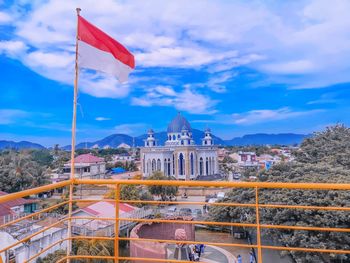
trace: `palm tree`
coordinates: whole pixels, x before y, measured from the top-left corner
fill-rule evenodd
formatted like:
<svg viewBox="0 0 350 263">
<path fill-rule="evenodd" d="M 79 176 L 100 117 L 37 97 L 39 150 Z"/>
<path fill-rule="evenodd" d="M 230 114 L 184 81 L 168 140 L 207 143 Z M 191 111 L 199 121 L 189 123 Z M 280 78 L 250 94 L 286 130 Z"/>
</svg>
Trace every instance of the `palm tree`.
<svg viewBox="0 0 350 263">
<path fill-rule="evenodd" d="M 104 256 L 112 256 L 114 252 L 113 251 L 113 242 L 104 240 L 96 240 L 93 239 L 89 240 L 77 240 L 76 244 L 76 254 L 79 255 Z M 113 262 L 113 260 L 103 260 L 91 259 L 87 259 L 87 261 L 82 261 L 85 262 L 92 263 Z"/>
</svg>

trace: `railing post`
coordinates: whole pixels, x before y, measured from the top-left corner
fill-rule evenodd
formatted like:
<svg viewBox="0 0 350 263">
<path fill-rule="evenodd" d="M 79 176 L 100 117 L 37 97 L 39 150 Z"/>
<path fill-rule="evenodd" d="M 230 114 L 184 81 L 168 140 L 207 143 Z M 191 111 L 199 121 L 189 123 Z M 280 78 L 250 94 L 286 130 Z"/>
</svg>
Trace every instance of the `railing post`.
<svg viewBox="0 0 350 263">
<path fill-rule="evenodd" d="M 256 202 L 255 206 L 256 210 L 256 216 L 257 234 L 257 240 L 258 258 L 258 263 L 262 263 L 263 262 L 262 257 L 261 239 L 260 219 L 259 214 L 259 196 L 258 187 L 255 187 L 255 196 Z"/>
<path fill-rule="evenodd" d="M 114 233 L 115 231 L 114 248 L 114 255 L 115 259 L 114 262 L 117 263 L 120 261 L 118 260 L 119 254 L 119 212 L 120 194 L 120 184 L 116 184 L 115 189 L 115 226 Z"/>
<path fill-rule="evenodd" d="M 72 179 L 69 186 L 69 196 L 68 211 L 68 215 L 67 234 L 67 239 L 68 237 L 67 244 L 67 250 L 66 248 L 67 254 L 66 252 L 67 257 L 68 257 L 70 256 L 72 248 L 72 241 L 73 243 L 72 236 L 72 221 L 71 216 L 72 218 L 73 202 L 73 189 L 74 185 Z M 68 258 L 67 261 L 67 263 L 71 262 L 70 261 L 70 259 Z"/>
</svg>

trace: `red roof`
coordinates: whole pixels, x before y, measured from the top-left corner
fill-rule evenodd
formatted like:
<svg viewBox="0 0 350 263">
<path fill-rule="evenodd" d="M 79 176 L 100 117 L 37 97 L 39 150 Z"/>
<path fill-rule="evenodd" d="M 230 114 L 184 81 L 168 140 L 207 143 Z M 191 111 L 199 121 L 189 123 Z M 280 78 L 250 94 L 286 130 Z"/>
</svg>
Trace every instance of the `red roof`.
<svg viewBox="0 0 350 263">
<path fill-rule="evenodd" d="M 75 162 L 78 163 L 97 163 L 104 162 L 104 159 L 99 157 L 97 157 L 89 153 L 87 154 L 83 154 L 76 157 L 75 158 Z"/>
<path fill-rule="evenodd" d="M 89 214 L 99 217 L 115 217 L 115 202 L 104 201 L 102 200 L 100 201 L 83 208 L 81 208 L 81 211 L 83 211 Z M 122 213 L 129 213 L 134 211 L 138 209 L 139 208 L 137 208 L 125 203 L 120 203 L 119 206 L 119 212 Z"/>
<path fill-rule="evenodd" d="M 34 203 L 37 201 L 33 200 L 30 200 L 22 198 L 19 198 L 9 201 L 1 203 L 1 205 L 3 205 L 11 208 L 16 206 L 20 206 L 26 204 Z M 0 196 L 7 195 L 8 193 L 1 191 L 0 192 Z"/>
<path fill-rule="evenodd" d="M 3 204 L 0 204 L 0 217 L 12 214 L 14 214 L 14 213 L 11 209 L 11 208 Z"/>
</svg>

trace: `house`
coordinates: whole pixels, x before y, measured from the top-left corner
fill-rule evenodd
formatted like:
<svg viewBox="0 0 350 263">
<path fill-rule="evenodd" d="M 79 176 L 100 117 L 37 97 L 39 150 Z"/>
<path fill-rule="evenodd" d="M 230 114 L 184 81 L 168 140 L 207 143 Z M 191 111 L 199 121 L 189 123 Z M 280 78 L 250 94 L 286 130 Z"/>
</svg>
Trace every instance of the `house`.
<svg viewBox="0 0 350 263">
<path fill-rule="evenodd" d="M 120 153 L 122 154 L 117 154 L 113 156 L 113 161 L 116 162 L 121 161 L 119 162 L 123 162 L 130 161 L 128 162 L 133 161 L 136 159 L 133 156 L 128 153 Z"/>
<path fill-rule="evenodd" d="M 24 214 L 27 214 L 32 213 L 37 210 L 37 200 L 31 199 L 30 199 L 19 198 L 12 201 L 5 202 L 0 204 L 0 225 L 12 220 Z M 8 193 L 1 191 L 0 192 L 0 196 L 5 195 L 9 194 Z"/>
<path fill-rule="evenodd" d="M 97 157 L 89 153 L 87 154 L 83 154 L 76 157 L 75 158 L 75 176 L 78 178 L 89 178 L 94 179 L 99 178 L 103 178 L 106 172 L 106 164 L 103 158 Z M 70 175 L 71 169 L 71 163 L 69 162 L 65 164 L 64 163 L 63 174 L 65 176 L 67 180 L 68 179 Z"/>
<path fill-rule="evenodd" d="M 81 234 L 85 235 L 95 231 L 104 231 L 105 234 L 111 235 L 114 231 L 114 221 L 104 220 L 98 220 L 98 218 L 115 218 L 115 202 L 111 201 L 100 201 L 85 207 L 79 209 L 71 214 L 75 217 L 92 217 L 96 219 L 74 219 L 74 225 L 73 230 L 75 234 Z M 125 203 L 119 203 L 119 218 L 125 218 L 129 217 L 134 218 L 142 218 L 144 214 L 145 210 L 142 208 L 138 208 Z M 120 223 L 120 227 L 131 223 L 126 221 L 125 222 L 121 221 Z"/>
<path fill-rule="evenodd" d="M 237 161 L 237 165 L 241 168 L 244 169 L 251 168 L 255 168 L 259 167 L 259 163 L 255 152 L 246 152 L 240 151 L 237 153 L 231 154 L 230 157 Z"/>
<path fill-rule="evenodd" d="M 40 252 L 44 248 L 49 246 L 67 237 L 67 227 L 62 223 L 48 229 L 39 235 L 36 235 L 30 238 L 30 242 L 20 243 L 13 247 L 6 253 L 0 253 L 0 262 L 26 262 L 30 258 Z M 57 218 L 47 218 L 40 221 L 35 220 L 31 221 L 21 221 L 6 229 L 4 228 L 0 230 L 0 247 L 3 248 L 18 242 L 18 240 L 22 239 L 44 228 L 44 227 L 52 224 L 58 220 Z M 41 258 L 45 257 L 48 254 L 60 249 L 66 249 L 67 245 L 67 241 L 62 241 L 42 253 Z"/>
</svg>

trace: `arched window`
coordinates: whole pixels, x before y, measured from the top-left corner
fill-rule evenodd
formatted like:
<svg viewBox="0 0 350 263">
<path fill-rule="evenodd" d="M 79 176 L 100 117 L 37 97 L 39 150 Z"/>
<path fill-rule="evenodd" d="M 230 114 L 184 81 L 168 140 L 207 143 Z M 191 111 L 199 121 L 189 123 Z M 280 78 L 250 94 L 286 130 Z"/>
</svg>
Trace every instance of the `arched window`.
<svg viewBox="0 0 350 263">
<path fill-rule="evenodd" d="M 173 159 L 172 163 L 173 171 L 173 175 L 175 175 L 175 156 L 173 153 Z M 174 134 L 174 136 L 175 136 L 175 135 Z"/>
<path fill-rule="evenodd" d="M 145 164 L 145 157 L 143 157 L 143 164 L 142 162 L 143 166 L 143 173 L 147 172 L 146 171 Z"/>
<path fill-rule="evenodd" d="M 199 164 L 200 175 L 203 175 L 203 159 L 201 156 Z"/>
<path fill-rule="evenodd" d="M 171 140 L 171 135 L 169 135 L 168 138 L 168 140 Z"/>
<path fill-rule="evenodd" d="M 152 171 L 151 162 L 150 158 L 147 162 L 147 172 L 149 175 Z"/>
<path fill-rule="evenodd" d="M 188 140 L 188 145 L 190 145 L 190 140 Z"/>
<path fill-rule="evenodd" d="M 161 171 L 161 161 L 159 158 L 157 161 L 157 171 Z"/>
<path fill-rule="evenodd" d="M 206 157 L 206 175 L 210 174 L 208 173 L 209 171 L 209 166 L 208 157 Z"/>
<path fill-rule="evenodd" d="M 179 139 L 180 138 L 180 134 L 178 134 L 177 138 Z"/>
<path fill-rule="evenodd" d="M 170 158 L 168 158 L 167 169 L 167 175 L 170 176 L 171 174 L 171 167 Z"/>
<path fill-rule="evenodd" d="M 164 175 L 166 176 L 170 175 L 168 173 L 167 166 L 168 168 L 167 160 L 165 157 L 164 162 Z"/>
<path fill-rule="evenodd" d="M 179 158 L 179 175 L 183 175 L 184 173 L 184 157 L 182 153 L 180 153 Z"/>
<path fill-rule="evenodd" d="M 211 157 L 209 157 L 209 175 L 213 174 L 212 173 L 212 164 Z"/>
<path fill-rule="evenodd" d="M 215 174 L 215 159 L 216 158 L 212 157 L 212 174 Z"/>
<path fill-rule="evenodd" d="M 176 136 L 174 134 L 173 136 L 173 140 L 176 140 Z"/>
<path fill-rule="evenodd" d="M 181 141 L 181 145 L 184 145 L 184 141 L 182 139 Z"/>
<path fill-rule="evenodd" d="M 190 160 L 191 174 L 192 176 L 194 173 L 194 160 L 193 153 L 191 153 L 190 156 Z"/>
<path fill-rule="evenodd" d="M 154 158 L 152 161 L 152 172 L 156 171 L 156 161 Z"/>
</svg>

